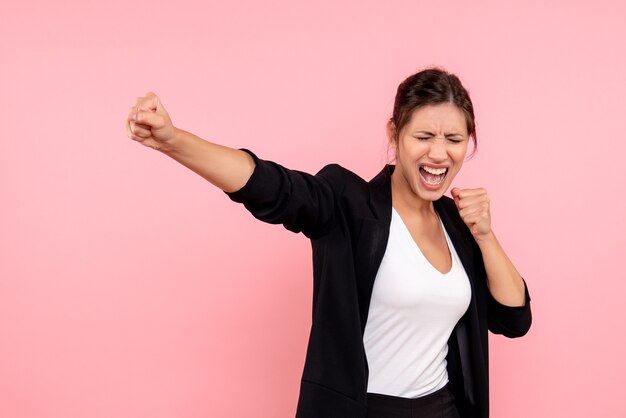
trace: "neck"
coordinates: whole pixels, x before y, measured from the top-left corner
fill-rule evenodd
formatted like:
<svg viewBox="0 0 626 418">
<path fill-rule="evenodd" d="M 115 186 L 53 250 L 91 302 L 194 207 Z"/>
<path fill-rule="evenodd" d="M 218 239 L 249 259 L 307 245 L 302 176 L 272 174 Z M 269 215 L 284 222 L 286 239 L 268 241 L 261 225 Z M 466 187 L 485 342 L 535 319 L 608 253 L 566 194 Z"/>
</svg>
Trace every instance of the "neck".
<svg viewBox="0 0 626 418">
<path fill-rule="evenodd" d="M 413 192 L 407 181 L 403 178 L 398 170 L 395 170 L 391 177 L 392 205 L 398 210 L 406 209 L 412 213 L 427 216 L 435 213 L 433 202 L 428 200 L 423 199 Z"/>
</svg>

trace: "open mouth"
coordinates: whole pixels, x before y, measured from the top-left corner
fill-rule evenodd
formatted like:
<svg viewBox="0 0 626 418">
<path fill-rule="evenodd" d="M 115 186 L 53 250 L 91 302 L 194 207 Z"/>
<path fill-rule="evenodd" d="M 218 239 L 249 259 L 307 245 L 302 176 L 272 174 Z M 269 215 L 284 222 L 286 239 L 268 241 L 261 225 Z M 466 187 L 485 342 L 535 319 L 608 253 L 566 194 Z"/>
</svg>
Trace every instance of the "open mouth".
<svg viewBox="0 0 626 418">
<path fill-rule="evenodd" d="M 419 166 L 419 172 L 422 179 L 427 185 L 432 186 L 438 186 L 442 184 L 445 179 L 448 171 L 447 167 L 436 168 L 423 165 Z"/>
</svg>

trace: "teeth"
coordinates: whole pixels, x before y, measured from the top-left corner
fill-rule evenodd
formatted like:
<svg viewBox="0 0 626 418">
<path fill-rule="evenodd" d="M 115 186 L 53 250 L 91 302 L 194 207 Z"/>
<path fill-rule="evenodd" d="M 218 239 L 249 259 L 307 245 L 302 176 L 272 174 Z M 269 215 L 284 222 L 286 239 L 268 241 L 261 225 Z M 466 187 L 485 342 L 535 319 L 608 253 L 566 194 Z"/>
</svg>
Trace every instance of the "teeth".
<svg viewBox="0 0 626 418">
<path fill-rule="evenodd" d="M 444 174 L 447 170 L 447 168 L 433 168 L 425 166 L 422 166 L 423 169 L 427 172 L 434 175 L 439 175 Z"/>
</svg>

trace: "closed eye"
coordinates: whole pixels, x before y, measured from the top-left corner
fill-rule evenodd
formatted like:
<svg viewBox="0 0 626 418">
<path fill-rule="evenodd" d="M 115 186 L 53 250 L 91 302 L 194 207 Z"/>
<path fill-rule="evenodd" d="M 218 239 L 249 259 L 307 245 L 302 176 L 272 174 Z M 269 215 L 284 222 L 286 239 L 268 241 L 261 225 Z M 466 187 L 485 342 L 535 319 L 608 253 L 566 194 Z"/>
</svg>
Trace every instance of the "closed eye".
<svg viewBox="0 0 626 418">
<path fill-rule="evenodd" d="M 456 134 L 448 134 L 450 135 L 446 135 L 446 139 L 449 141 L 453 143 L 460 143 L 464 141 L 465 139 L 466 138 L 462 135 Z"/>
</svg>

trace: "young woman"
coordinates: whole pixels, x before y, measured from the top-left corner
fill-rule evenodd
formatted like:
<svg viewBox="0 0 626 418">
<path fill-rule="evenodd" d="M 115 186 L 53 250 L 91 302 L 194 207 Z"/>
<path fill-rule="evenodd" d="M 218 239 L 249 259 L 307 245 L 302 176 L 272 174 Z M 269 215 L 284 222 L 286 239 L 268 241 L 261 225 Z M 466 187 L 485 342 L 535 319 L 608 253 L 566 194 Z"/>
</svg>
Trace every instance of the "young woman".
<svg viewBox="0 0 626 418">
<path fill-rule="evenodd" d="M 290 170 L 273 162 L 262 160 L 248 150 L 237 150 L 214 144 L 175 127 L 157 96 L 151 93 L 138 99 L 128 116 L 127 127 L 129 137 L 171 157 L 226 192 L 232 200 L 242 203 L 259 220 L 283 225 L 291 231 L 304 233 L 312 242 L 314 270 L 313 319 L 297 410 L 297 418 L 488 417 L 488 330 L 511 338 L 525 335 L 531 324 L 530 299 L 526 285 L 498 242 L 491 228 L 488 193 L 483 189 L 451 189 L 452 199 L 444 196 L 465 160 L 469 141 L 476 143 L 474 112 L 469 95 L 456 76 L 433 67 L 408 77 L 398 88 L 392 116 L 387 124 L 388 139 L 396 152 L 396 164 L 387 166 L 369 182 L 337 165 L 328 165 L 315 175 Z"/>
</svg>

